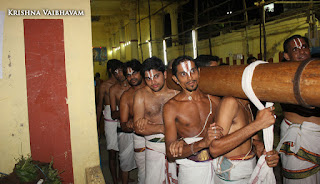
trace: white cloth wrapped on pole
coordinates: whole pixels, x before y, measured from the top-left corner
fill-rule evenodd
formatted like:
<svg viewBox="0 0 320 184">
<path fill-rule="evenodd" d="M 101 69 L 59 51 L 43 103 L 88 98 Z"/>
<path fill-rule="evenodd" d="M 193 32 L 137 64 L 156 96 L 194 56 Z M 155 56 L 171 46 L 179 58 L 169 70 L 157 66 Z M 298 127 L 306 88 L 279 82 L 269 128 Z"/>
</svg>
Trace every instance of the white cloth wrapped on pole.
<svg viewBox="0 0 320 184">
<path fill-rule="evenodd" d="M 261 61 L 255 61 L 246 67 L 243 73 L 242 78 L 242 88 L 244 92 L 251 102 L 260 110 L 267 108 L 271 105 L 272 107 L 273 103 L 272 105 L 267 103 L 265 108 L 263 105 L 257 97 L 254 92 L 252 88 L 252 79 L 254 70 L 257 65 L 262 64 L 268 63 L 269 62 Z M 265 157 L 260 156 L 258 163 L 260 163 L 261 167 L 257 165 L 252 175 L 249 183 L 260 184 L 275 184 L 276 182 L 275 175 L 274 177 L 273 169 L 269 167 L 265 161 Z M 272 150 L 273 146 L 273 141 L 274 137 L 273 132 L 273 125 L 263 130 L 263 132 L 265 148 L 267 152 Z"/>
</svg>

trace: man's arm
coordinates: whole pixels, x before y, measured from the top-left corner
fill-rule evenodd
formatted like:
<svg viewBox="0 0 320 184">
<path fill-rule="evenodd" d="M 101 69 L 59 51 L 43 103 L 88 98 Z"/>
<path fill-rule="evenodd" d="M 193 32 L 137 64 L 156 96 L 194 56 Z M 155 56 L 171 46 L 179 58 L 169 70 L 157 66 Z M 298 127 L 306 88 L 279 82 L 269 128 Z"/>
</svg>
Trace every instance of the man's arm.
<svg viewBox="0 0 320 184">
<path fill-rule="evenodd" d="M 127 95 L 128 96 L 126 92 L 125 91 L 121 97 L 120 102 L 120 121 L 121 129 L 125 132 L 130 132 L 128 133 L 132 132 L 132 129 L 129 128 L 125 125 L 128 123 L 129 119 L 129 100 L 127 99 Z"/>
<path fill-rule="evenodd" d="M 172 161 L 176 158 L 174 158 L 175 155 L 173 156 L 170 151 L 170 145 L 177 140 L 177 131 L 175 122 L 176 114 L 175 110 L 171 107 L 174 106 L 170 104 L 170 99 L 169 102 L 166 103 L 163 108 L 163 114 L 165 130 L 164 132 L 165 134 L 166 155 L 169 160 Z"/>
<path fill-rule="evenodd" d="M 116 96 L 117 91 L 116 88 L 116 84 L 112 86 L 111 85 L 110 92 L 110 99 L 111 113 L 112 119 L 120 119 L 120 114 L 118 109 L 117 111 Z"/>
<path fill-rule="evenodd" d="M 268 108 L 258 112 L 256 120 L 248 125 L 236 131 L 231 134 L 228 134 L 233 120 L 236 116 L 239 109 L 239 107 L 236 99 L 232 97 L 226 97 L 221 101 L 217 111 L 217 116 L 216 123 L 223 128 L 223 133 L 225 136 L 220 139 L 212 141 L 210 147 L 210 152 L 213 157 L 217 157 L 226 153 L 232 150 L 251 137 L 258 131 L 264 128 L 266 128 L 274 124 L 275 120 L 272 113 L 272 109 Z"/>
<path fill-rule="evenodd" d="M 134 118 L 133 116 L 133 119 L 135 123 L 138 120 L 142 118 L 144 118 L 145 105 L 144 104 L 144 96 L 141 91 L 142 90 L 138 90 L 138 92 L 137 90 L 134 96 L 133 109 Z"/>
<path fill-rule="evenodd" d="M 105 83 L 104 83 L 100 86 L 99 90 L 99 94 L 97 106 L 97 113 L 96 111 L 97 115 L 96 113 L 97 117 L 97 122 L 100 123 L 100 120 L 102 112 L 103 101 L 105 96 L 107 87 Z"/>
<path fill-rule="evenodd" d="M 193 143 L 189 145 L 182 140 L 178 141 L 177 140 L 177 131 L 175 119 L 176 119 L 176 113 L 175 109 L 178 108 L 171 102 L 170 101 L 164 105 L 163 113 L 165 129 L 166 157 L 167 155 L 168 159 L 173 161 L 175 159 L 181 158 L 185 158 L 209 146 L 211 141 L 215 138 L 216 134 L 217 133 L 213 133 L 212 125 L 207 132 L 206 136 L 201 140 L 197 142 Z M 217 131 L 219 132 L 222 130 L 220 129 Z"/>
</svg>

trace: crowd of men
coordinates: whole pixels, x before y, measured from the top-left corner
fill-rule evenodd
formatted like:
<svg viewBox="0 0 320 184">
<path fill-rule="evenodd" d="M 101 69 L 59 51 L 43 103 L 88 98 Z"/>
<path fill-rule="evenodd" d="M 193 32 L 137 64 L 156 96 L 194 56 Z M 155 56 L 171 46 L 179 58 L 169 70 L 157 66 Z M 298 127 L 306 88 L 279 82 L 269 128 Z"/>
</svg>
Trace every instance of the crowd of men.
<svg viewBox="0 0 320 184">
<path fill-rule="evenodd" d="M 142 64 L 136 59 L 123 63 L 115 59 L 109 60 L 107 64 L 109 79 L 100 85 L 97 107 L 97 119 L 99 123 L 103 113 L 107 146 L 109 154 L 109 166 L 113 182 L 118 184 L 116 152 L 119 152 L 120 169 L 119 174 L 123 183 L 129 183 L 129 172 L 138 167 L 138 183 L 154 184 L 171 183 L 202 183 L 248 183 L 256 164 L 256 158 L 264 154 L 269 167 L 277 166 L 279 159 L 278 152 L 274 150 L 265 153 L 263 142 L 259 138 L 256 132 L 275 124 L 274 107 L 261 109 L 254 118 L 248 100 L 227 96 L 222 98 L 204 93 L 198 88 L 202 66 L 218 67 L 218 57 L 210 56 L 200 56 L 196 59 L 186 56 L 182 56 L 175 59 L 172 63 L 172 79 L 181 87 L 181 91 L 168 88 L 166 83 L 167 75 L 167 70 L 161 59 L 154 57 L 146 59 Z M 277 150 L 280 152 L 283 169 L 283 183 L 316 183 L 320 181 L 319 169 L 319 148 L 316 141 L 319 137 L 320 113 L 319 108 L 305 108 L 295 105 L 282 104 L 285 118 L 281 125 L 281 140 Z M 284 56 L 287 61 L 303 61 L 311 58 L 308 40 L 300 35 L 295 35 L 284 42 Z M 303 136 L 298 143 L 294 142 L 298 136 Z M 296 148 L 296 144 L 302 147 Z"/>
</svg>

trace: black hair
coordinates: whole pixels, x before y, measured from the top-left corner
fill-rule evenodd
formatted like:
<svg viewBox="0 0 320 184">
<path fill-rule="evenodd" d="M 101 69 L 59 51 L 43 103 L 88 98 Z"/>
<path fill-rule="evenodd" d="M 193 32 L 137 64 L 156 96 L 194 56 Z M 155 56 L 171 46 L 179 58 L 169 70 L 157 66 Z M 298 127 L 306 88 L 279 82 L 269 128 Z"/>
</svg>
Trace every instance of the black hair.
<svg viewBox="0 0 320 184">
<path fill-rule="evenodd" d="M 100 73 L 98 71 L 96 74 L 95 72 L 95 77 L 99 77 L 100 79 Z"/>
<path fill-rule="evenodd" d="M 179 57 L 175 59 L 172 65 L 172 75 L 175 75 L 177 78 L 177 66 L 181 63 L 185 61 L 192 61 L 194 62 L 197 69 L 198 69 L 198 65 L 192 57 L 188 56 L 179 56 Z"/>
<path fill-rule="evenodd" d="M 125 64 L 125 70 L 123 72 L 126 77 L 127 75 L 127 68 L 129 68 L 129 67 L 136 72 L 140 72 L 142 68 L 142 64 L 137 59 L 133 59 L 131 60 L 126 63 Z"/>
<path fill-rule="evenodd" d="M 201 67 L 210 66 L 210 62 L 213 61 L 219 62 L 219 58 L 218 56 L 206 55 L 200 55 L 194 60 L 195 62 L 196 64 L 197 62 L 198 67 Z"/>
<path fill-rule="evenodd" d="M 247 64 L 251 64 L 253 61 L 251 60 L 257 60 L 257 58 L 252 56 L 250 57 L 248 57 L 247 60 Z"/>
<path fill-rule="evenodd" d="M 143 62 L 141 71 L 140 71 L 142 76 L 145 77 L 145 72 L 148 71 L 152 70 L 153 69 L 159 71 L 161 71 L 163 74 L 165 71 L 165 66 L 162 60 L 154 56 L 152 57 L 147 59 Z"/>
<path fill-rule="evenodd" d="M 113 74 L 115 70 L 119 68 L 119 66 L 122 67 L 120 66 L 124 64 L 119 60 L 117 59 L 110 59 L 109 61 L 108 59 L 107 66 L 107 71 L 110 78 L 111 76 L 111 74 L 112 72 Z M 109 70 L 111 70 L 111 73 L 110 72 L 109 74 Z"/>
<path fill-rule="evenodd" d="M 284 53 L 288 53 L 289 42 L 297 38 L 301 38 L 304 39 L 308 47 L 309 47 L 309 45 L 308 38 L 304 37 L 300 35 L 294 35 L 290 37 L 284 41 L 283 45 Z"/>
</svg>

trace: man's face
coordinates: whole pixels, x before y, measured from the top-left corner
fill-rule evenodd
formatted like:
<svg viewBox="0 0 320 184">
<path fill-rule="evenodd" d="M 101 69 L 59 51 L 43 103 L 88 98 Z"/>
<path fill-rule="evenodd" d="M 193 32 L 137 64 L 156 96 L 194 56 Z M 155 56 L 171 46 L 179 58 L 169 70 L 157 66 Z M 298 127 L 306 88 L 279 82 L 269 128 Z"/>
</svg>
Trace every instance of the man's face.
<svg viewBox="0 0 320 184">
<path fill-rule="evenodd" d="M 166 77 L 166 73 L 167 72 L 163 73 L 160 71 L 153 69 L 152 70 L 146 71 L 145 72 L 145 81 L 148 87 L 155 92 L 157 92 L 161 90 L 164 86 Z"/>
<path fill-rule="evenodd" d="M 128 67 L 127 70 L 127 79 L 130 85 L 132 86 L 136 86 L 140 85 L 142 81 L 142 77 L 140 73 L 140 72 L 135 71 L 130 67 Z"/>
<path fill-rule="evenodd" d="M 121 82 L 125 80 L 126 80 L 126 79 L 123 73 L 123 69 L 121 68 L 119 68 L 114 71 L 114 75 L 117 80 Z"/>
<path fill-rule="evenodd" d="M 288 43 L 288 53 L 284 53 L 284 56 L 286 60 L 291 61 L 303 61 L 311 58 L 310 48 L 308 46 L 304 39 L 300 38 L 296 38 L 292 40 Z"/>
<path fill-rule="evenodd" d="M 175 78 L 174 80 L 179 83 L 182 88 L 187 90 L 190 92 L 194 91 L 197 89 L 199 81 L 199 72 L 194 62 L 192 61 L 186 60 L 188 61 L 181 62 L 177 67 L 177 78 L 176 76 L 172 76 Z"/>
</svg>

